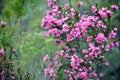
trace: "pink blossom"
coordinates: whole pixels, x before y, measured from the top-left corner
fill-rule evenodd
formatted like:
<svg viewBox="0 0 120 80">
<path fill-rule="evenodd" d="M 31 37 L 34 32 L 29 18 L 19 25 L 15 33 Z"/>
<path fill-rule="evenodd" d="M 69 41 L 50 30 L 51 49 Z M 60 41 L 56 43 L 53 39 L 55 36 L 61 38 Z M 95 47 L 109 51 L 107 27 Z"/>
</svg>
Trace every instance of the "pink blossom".
<svg viewBox="0 0 120 80">
<path fill-rule="evenodd" d="M 73 13 L 75 13 L 76 12 L 74 8 L 72 8 L 69 10 Z"/>
<path fill-rule="evenodd" d="M 62 47 L 64 47 L 65 46 L 67 42 L 63 41 L 61 41 L 59 46 Z"/>
<path fill-rule="evenodd" d="M 93 60 L 95 58 L 97 54 L 94 52 L 90 52 L 89 55 Z"/>
<path fill-rule="evenodd" d="M 41 27 L 44 28 L 46 24 L 46 19 L 44 17 L 42 20 Z"/>
<path fill-rule="evenodd" d="M 89 42 L 91 42 L 93 37 L 92 36 L 88 36 L 86 41 Z"/>
<path fill-rule="evenodd" d="M 79 73 L 79 78 L 85 80 L 87 80 L 87 72 L 83 72 Z"/>
<path fill-rule="evenodd" d="M 58 39 L 57 38 L 54 42 L 55 45 L 59 45 L 60 44 L 60 40 Z"/>
<path fill-rule="evenodd" d="M 69 30 L 68 26 L 66 25 L 68 24 L 64 24 L 62 27 L 62 32 L 68 32 Z"/>
<path fill-rule="evenodd" d="M 92 12 L 94 12 L 94 14 L 97 10 L 96 6 L 92 6 Z"/>
<path fill-rule="evenodd" d="M 52 6 L 52 10 L 53 12 L 57 12 L 59 9 L 59 7 L 57 6 Z"/>
<path fill-rule="evenodd" d="M 69 17 L 63 17 L 62 20 L 62 22 L 64 22 L 68 21 Z"/>
<path fill-rule="evenodd" d="M 104 24 L 104 22 L 100 20 L 97 22 L 97 25 L 98 27 L 102 27 Z"/>
<path fill-rule="evenodd" d="M 1 26 L 4 27 L 6 26 L 6 22 L 5 21 L 1 21 Z"/>
<path fill-rule="evenodd" d="M 79 38 L 80 36 L 80 32 L 79 28 L 74 28 L 76 29 L 72 29 L 70 33 L 74 38 Z"/>
<path fill-rule="evenodd" d="M 83 5 L 83 2 L 79 1 L 77 4 L 79 7 Z"/>
<path fill-rule="evenodd" d="M 47 76 L 48 78 L 55 77 L 53 78 L 58 78 L 57 73 L 56 75 L 56 70 L 52 68 L 51 64 L 50 63 L 46 69 L 44 69 L 44 73 L 46 77 Z"/>
<path fill-rule="evenodd" d="M 101 8 L 103 9 L 98 11 L 98 12 L 101 17 L 104 18 L 108 17 L 107 13 L 106 12 L 107 8 Z"/>
<path fill-rule="evenodd" d="M 111 10 L 107 10 L 106 12 L 110 17 L 114 14 L 113 13 Z"/>
<path fill-rule="evenodd" d="M 84 60 L 79 58 L 78 56 L 74 54 L 71 58 L 71 65 L 73 68 L 74 69 L 79 69 L 77 68 L 81 65 L 80 64 L 84 62 Z"/>
<path fill-rule="evenodd" d="M 69 7 L 70 9 L 69 4 L 65 4 L 64 8 L 67 9 L 69 9 Z"/>
<path fill-rule="evenodd" d="M 48 6 L 49 7 L 53 6 L 52 5 L 52 1 L 51 0 L 47 0 Z"/>
<path fill-rule="evenodd" d="M 1 49 L 0 51 L 0 55 L 4 55 L 5 53 L 4 49 Z"/>
<path fill-rule="evenodd" d="M 112 8 L 116 10 L 120 9 L 119 8 L 119 7 L 115 5 L 111 5 L 111 9 Z"/>
<path fill-rule="evenodd" d="M 45 38 L 46 37 L 49 37 L 50 36 L 50 32 L 48 31 L 44 33 Z"/>
<path fill-rule="evenodd" d="M 68 54 L 64 54 L 63 58 L 66 59 L 70 58 L 70 55 Z"/>
<path fill-rule="evenodd" d="M 104 62 L 105 67 L 106 66 L 110 65 L 109 64 L 108 61 Z"/>
<path fill-rule="evenodd" d="M 50 57 L 46 54 L 43 59 L 44 62 L 48 62 L 49 58 Z"/>
<path fill-rule="evenodd" d="M 71 16 L 73 20 L 75 16 L 75 13 L 71 12 Z"/>
<path fill-rule="evenodd" d="M 4 76 L 5 71 L 1 71 L 0 74 L 0 78 L 1 80 Z"/>
<path fill-rule="evenodd" d="M 98 44 L 103 42 L 107 41 L 107 39 L 104 35 L 103 33 L 99 33 L 95 39 Z"/>
<path fill-rule="evenodd" d="M 119 46 L 119 42 L 117 41 L 115 41 L 113 42 L 115 46 Z"/>
<path fill-rule="evenodd" d="M 90 76 L 95 77 L 98 75 L 94 72 L 92 72 L 91 71 Z"/>
<path fill-rule="evenodd" d="M 66 41 L 69 41 L 67 42 L 74 40 L 74 39 L 71 35 L 67 35 Z"/>
<path fill-rule="evenodd" d="M 58 51 L 57 54 L 57 55 L 62 57 L 64 54 L 64 50 L 60 50 L 62 51 Z"/>
<path fill-rule="evenodd" d="M 54 65 L 58 65 L 59 61 L 58 63 L 59 56 L 58 55 L 53 58 L 54 64 Z"/>
<path fill-rule="evenodd" d="M 117 32 L 117 28 L 114 28 L 114 32 Z"/>
<path fill-rule="evenodd" d="M 103 77 L 103 73 L 100 73 L 99 76 L 102 77 Z"/>
<path fill-rule="evenodd" d="M 53 0 L 54 3 L 57 3 L 57 0 Z"/>
<path fill-rule="evenodd" d="M 115 38 L 116 36 L 116 32 L 112 31 L 111 32 L 109 35 L 110 40 L 111 38 Z"/>
<path fill-rule="evenodd" d="M 61 31 L 56 28 L 52 29 L 51 28 L 51 32 L 55 37 L 59 37 L 61 35 Z"/>
<path fill-rule="evenodd" d="M 82 52 L 82 53 L 87 54 L 88 52 L 88 50 L 84 49 Z"/>
<path fill-rule="evenodd" d="M 13 76 L 12 75 L 11 80 L 15 80 L 17 79 Z"/>
</svg>

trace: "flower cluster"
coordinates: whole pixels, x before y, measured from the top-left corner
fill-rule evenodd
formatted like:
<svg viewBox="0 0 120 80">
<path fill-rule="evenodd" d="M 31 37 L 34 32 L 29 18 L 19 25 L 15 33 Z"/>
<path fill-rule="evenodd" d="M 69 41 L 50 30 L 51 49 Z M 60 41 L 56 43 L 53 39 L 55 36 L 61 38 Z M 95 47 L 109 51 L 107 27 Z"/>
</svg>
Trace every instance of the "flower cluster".
<svg viewBox="0 0 120 80">
<path fill-rule="evenodd" d="M 93 6 L 91 6 L 91 12 L 93 13 L 92 15 L 84 14 L 81 15 L 77 10 L 70 5 L 68 4 L 66 4 L 63 6 L 57 4 L 57 0 L 47 0 L 48 2 L 48 7 L 50 7 L 52 9 L 47 11 L 45 18 L 43 18 L 41 26 L 46 30 L 45 35 L 45 37 L 50 37 L 48 36 L 52 35 L 55 37 L 55 41 L 54 44 L 60 46 L 62 50 L 57 52 L 57 55 L 53 58 L 53 62 L 54 63 L 50 62 L 49 57 L 48 55 L 45 56 L 43 60 L 48 66 L 47 67 L 44 71 L 45 75 L 49 78 L 59 78 L 58 74 L 62 67 L 64 71 L 68 76 L 69 80 L 78 80 L 76 79 L 89 80 L 95 78 L 97 79 L 102 76 L 103 76 L 100 68 L 98 67 L 107 66 L 108 66 L 108 63 L 105 58 L 104 55 L 106 53 L 111 49 L 112 49 L 120 44 L 118 42 L 116 39 L 117 32 L 117 28 L 112 29 L 112 30 L 108 27 L 110 27 L 110 19 L 113 15 L 114 14 L 114 10 L 118 10 L 118 8 L 116 5 L 112 5 L 110 10 L 105 7 L 101 9 L 99 9 L 98 10 L 97 5 Z M 77 4 L 78 8 L 82 6 L 83 4 L 83 2 L 79 1 Z M 66 66 L 68 67 L 63 67 Z"/>
</svg>

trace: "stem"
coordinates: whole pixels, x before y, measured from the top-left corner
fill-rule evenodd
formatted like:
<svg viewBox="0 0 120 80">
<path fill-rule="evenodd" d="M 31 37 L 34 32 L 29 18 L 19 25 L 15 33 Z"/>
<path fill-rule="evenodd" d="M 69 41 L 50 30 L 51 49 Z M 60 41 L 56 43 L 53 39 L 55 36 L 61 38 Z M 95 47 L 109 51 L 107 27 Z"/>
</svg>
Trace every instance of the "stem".
<svg viewBox="0 0 120 80">
<path fill-rule="evenodd" d="M 72 7 L 71 0 L 69 0 L 70 7 Z"/>
</svg>

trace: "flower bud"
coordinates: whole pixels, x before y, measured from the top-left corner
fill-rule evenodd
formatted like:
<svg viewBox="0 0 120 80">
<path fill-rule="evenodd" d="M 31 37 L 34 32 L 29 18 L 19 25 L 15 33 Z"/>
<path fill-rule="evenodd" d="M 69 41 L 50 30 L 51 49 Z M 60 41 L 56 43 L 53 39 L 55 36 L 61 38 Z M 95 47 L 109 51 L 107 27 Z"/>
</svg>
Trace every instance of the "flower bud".
<svg viewBox="0 0 120 80">
<path fill-rule="evenodd" d="M 1 24 L 2 27 L 5 27 L 6 26 L 6 22 L 4 21 L 2 21 Z"/>
<path fill-rule="evenodd" d="M 79 1 L 77 4 L 79 7 L 83 5 L 83 2 Z"/>
</svg>

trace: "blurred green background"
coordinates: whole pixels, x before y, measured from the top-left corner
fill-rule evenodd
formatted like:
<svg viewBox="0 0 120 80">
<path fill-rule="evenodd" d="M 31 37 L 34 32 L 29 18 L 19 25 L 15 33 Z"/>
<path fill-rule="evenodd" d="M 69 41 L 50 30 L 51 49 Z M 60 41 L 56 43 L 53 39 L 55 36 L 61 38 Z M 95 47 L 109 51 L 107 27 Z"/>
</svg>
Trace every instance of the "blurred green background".
<svg viewBox="0 0 120 80">
<path fill-rule="evenodd" d="M 29 71 L 30 73 L 30 74 L 35 78 L 31 80 L 47 80 L 43 75 L 42 71 L 44 67 L 44 65 L 42 61 L 43 57 L 45 54 L 49 54 L 51 56 L 55 54 L 58 49 L 59 51 L 59 47 L 55 46 L 53 43 L 54 38 L 44 38 L 43 33 L 44 35 L 44 30 L 40 27 L 42 18 L 45 16 L 45 13 L 48 8 L 47 7 L 47 0 L 0 0 L 0 21 L 2 21 L 2 20 L 6 21 L 9 28 L 10 29 L 14 29 L 13 44 L 13 45 L 17 51 L 17 62 L 19 66 L 20 68 L 21 66 L 21 73 L 24 73 Z M 109 60 L 110 64 L 111 65 L 107 67 L 109 68 L 105 68 L 104 73 L 105 73 L 103 78 L 100 80 L 120 80 L 120 47 L 114 49 L 108 54 L 106 56 Z M 111 4 L 115 4 L 119 6 L 120 8 L 120 0 L 80 0 L 83 1 L 85 3 L 84 6 L 81 7 L 80 12 L 83 13 L 87 10 L 87 11 L 91 11 L 90 10 L 89 6 L 95 4 L 95 1 L 99 3 L 99 8 L 104 7 L 108 7 L 109 9 Z M 118 39 L 120 36 L 120 11 L 118 11 L 113 17 L 111 21 L 112 23 L 111 27 L 114 26 L 118 27 Z M 73 6 L 76 5 L 77 1 L 81 1 L 79 0 L 71 0 Z M 60 0 L 61 4 L 64 4 L 69 1 L 67 0 Z"/>
</svg>

